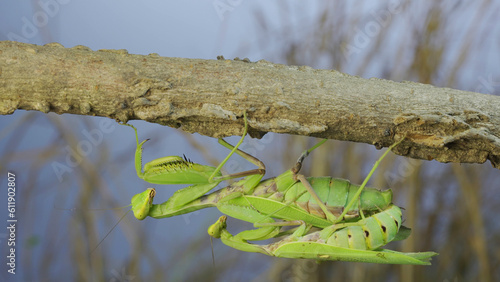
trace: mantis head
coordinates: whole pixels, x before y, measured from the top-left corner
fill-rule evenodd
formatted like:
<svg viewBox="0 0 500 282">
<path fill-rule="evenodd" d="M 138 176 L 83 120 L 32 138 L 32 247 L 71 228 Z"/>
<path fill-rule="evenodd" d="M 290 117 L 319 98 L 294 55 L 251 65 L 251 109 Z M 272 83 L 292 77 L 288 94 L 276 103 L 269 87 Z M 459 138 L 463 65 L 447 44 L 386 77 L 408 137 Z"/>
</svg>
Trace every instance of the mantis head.
<svg viewBox="0 0 500 282">
<path fill-rule="evenodd" d="M 141 220 L 145 219 L 148 215 L 149 211 L 153 204 L 153 199 L 156 193 L 155 189 L 153 188 L 148 188 L 147 190 L 134 196 L 133 197 L 131 201 L 132 209 L 134 215 L 137 219 Z"/>
<path fill-rule="evenodd" d="M 208 228 L 208 233 L 211 237 L 216 238 L 220 238 L 221 236 L 222 230 L 225 230 L 227 225 L 226 224 L 227 216 L 223 215 L 213 224 Z"/>
</svg>

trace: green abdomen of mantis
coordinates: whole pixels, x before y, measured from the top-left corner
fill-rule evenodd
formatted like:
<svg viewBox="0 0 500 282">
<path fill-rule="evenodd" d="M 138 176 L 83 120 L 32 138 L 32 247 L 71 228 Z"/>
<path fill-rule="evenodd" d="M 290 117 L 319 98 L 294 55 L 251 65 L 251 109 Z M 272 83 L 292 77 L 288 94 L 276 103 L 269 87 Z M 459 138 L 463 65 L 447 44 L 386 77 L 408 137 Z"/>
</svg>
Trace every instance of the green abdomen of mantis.
<svg viewBox="0 0 500 282">
<path fill-rule="evenodd" d="M 347 180 L 328 177 L 311 177 L 307 179 L 311 185 L 331 213 L 338 217 L 344 211 L 344 207 L 351 201 L 360 186 L 352 184 Z M 359 200 L 359 204 L 353 206 L 342 220 L 345 220 L 359 217 L 359 209 L 366 211 L 378 211 L 383 210 L 389 206 L 392 202 L 392 190 L 381 191 L 374 188 L 364 188 Z M 298 197 L 295 203 L 296 205 L 312 214 L 326 219 L 324 212 L 321 210 L 316 202 L 306 190 L 301 182 L 297 182 L 287 191 L 284 197 L 285 202 Z"/>
<path fill-rule="evenodd" d="M 264 247 L 268 252 L 278 256 L 282 256 L 287 257 L 288 249 L 295 245 L 305 244 L 311 247 L 315 246 L 316 248 L 328 250 L 329 247 L 334 247 L 357 250 L 375 250 L 394 240 L 398 232 L 401 225 L 401 211 L 399 207 L 391 204 L 388 208 L 371 216 L 354 223 L 343 223 L 330 226 L 320 231 L 313 232 L 301 237 L 291 237 L 286 239 Z M 321 259 L 332 259 L 328 257 L 328 251 L 321 251 L 317 254 L 322 254 L 326 257 L 315 257 Z M 312 258 L 305 253 L 305 257 Z"/>
<path fill-rule="evenodd" d="M 301 218 L 306 222 L 312 224 L 317 227 L 323 228 L 332 224 L 332 222 L 326 220 L 326 215 L 316 202 L 307 191 L 302 183 L 298 181 L 291 181 L 290 176 L 285 173 L 277 177 L 263 181 L 255 188 L 252 195 L 248 195 L 243 199 L 234 199 L 242 204 L 248 202 L 256 209 L 262 213 L 270 215 L 273 217 L 288 220 L 293 220 L 297 218 Z M 350 201 L 354 198 L 359 186 L 351 184 L 348 180 L 340 179 L 329 177 L 310 177 L 308 180 L 314 190 L 330 212 L 336 217 L 340 216 Z M 338 220 L 346 221 L 358 219 L 360 209 L 366 214 L 372 214 L 385 209 L 392 203 L 392 192 L 390 189 L 383 191 L 373 188 L 367 188 L 365 187 L 361 194 L 359 202 L 351 207 L 347 212 L 343 218 Z M 276 205 L 267 205 L 271 201 Z M 281 203 L 278 209 L 276 203 Z"/>
<path fill-rule="evenodd" d="M 334 232 L 330 235 L 325 231 L 323 229 L 321 236 L 325 237 L 327 245 L 335 246 L 353 249 L 372 250 L 379 248 L 394 240 L 398 232 L 401 225 L 401 220 L 402 214 L 400 208 L 392 204 L 388 209 L 382 211 L 360 221 L 361 225 L 348 226 L 340 230 Z"/>
</svg>

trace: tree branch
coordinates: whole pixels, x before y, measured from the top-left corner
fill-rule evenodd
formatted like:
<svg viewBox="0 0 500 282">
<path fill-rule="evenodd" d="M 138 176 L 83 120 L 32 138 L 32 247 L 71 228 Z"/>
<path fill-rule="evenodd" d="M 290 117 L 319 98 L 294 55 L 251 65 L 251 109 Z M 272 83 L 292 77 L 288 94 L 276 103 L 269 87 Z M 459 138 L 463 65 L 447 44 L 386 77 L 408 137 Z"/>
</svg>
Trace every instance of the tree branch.
<svg viewBox="0 0 500 282">
<path fill-rule="evenodd" d="M 140 119 L 214 137 L 242 134 L 242 112 L 248 111 L 251 136 L 260 136 L 269 131 L 369 143 L 380 147 L 387 146 L 406 135 L 406 139 L 394 152 L 409 157 L 445 162 L 482 163 L 489 159 L 495 168 L 500 168 L 500 97 L 410 82 L 395 82 L 376 78 L 368 79 L 347 75 L 333 70 L 317 70 L 304 66 L 299 67 L 274 64 L 262 60 L 254 63 L 237 60 L 205 60 L 160 57 L 156 54 L 145 55 L 131 55 L 125 50 L 105 50 L 93 51 L 83 46 L 68 48 L 56 43 L 40 46 L 3 40 L 0 44 L 0 115 L 12 114 L 16 109 L 108 117 L 125 122 L 131 119 Z"/>
</svg>

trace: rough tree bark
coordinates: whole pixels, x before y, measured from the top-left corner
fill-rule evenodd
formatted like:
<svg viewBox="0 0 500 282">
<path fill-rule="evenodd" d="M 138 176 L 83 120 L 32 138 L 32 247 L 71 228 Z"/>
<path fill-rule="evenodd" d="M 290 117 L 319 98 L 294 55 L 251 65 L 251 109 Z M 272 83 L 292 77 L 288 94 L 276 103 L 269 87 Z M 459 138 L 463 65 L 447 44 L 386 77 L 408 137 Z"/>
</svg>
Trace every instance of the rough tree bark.
<svg viewBox="0 0 500 282">
<path fill-rule="evenodd" d="M 332 70 L 316 70 L 306 66 L 289 66 L 260 61 L 254 63 L 238 60 L 209 60 L 160 57 L 156 54 L 144 55 L 133 55 L 124 50 L 105 50 L 93 51 L 83 46 L 65 48 L 57 42 L 41 46 L 8 41 L 2 41 L 0 45 L 0 115 L 11 114 L 17 109 L 107 117 L 125 122 L 131 119 L 140 119 L 214 137 L 242 134 L 242 112 L 248 111 L 251 136 L 258 136 L 270 131 L 368 143 L 381 147 L 389 145 L 406 135 L 406 139 L 394 152 L 409 157 L 445 162 L 482 163 L 489 159 L 495 168 L 500 168 L 500 97 L 410 82 L 395 82 L 376 78 L 368 79 L 348 75 Z"/>
</svg>

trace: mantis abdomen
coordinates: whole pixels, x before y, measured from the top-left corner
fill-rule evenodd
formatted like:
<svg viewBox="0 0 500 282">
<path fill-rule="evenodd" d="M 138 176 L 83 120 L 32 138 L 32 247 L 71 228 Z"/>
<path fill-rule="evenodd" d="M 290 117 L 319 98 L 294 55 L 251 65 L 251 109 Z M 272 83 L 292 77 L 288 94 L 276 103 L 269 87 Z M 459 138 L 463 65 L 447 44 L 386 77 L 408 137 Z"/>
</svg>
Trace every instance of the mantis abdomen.
<svg viewBox="0 0 500 282">
<path fill-rule="evenodd" d="M 339 230 L 337 228 L 340 224 L 327 228 L 319 232 L 318 242 L 323 242 L 328 245 L 352 249 L 369 250 L 373 250 L 383 246 L 392 241 L 396 236 L 401 225 L 401 220 L 402 214 L 400 208 L 392 204 L 389 208 L 357 222 L 352 225 L 346 224 L 347 226 Z M 304 242 L 313 239 L 314 233 L 303 237 Z M 313 238 L 308 238 L 310 236 Z"/>
<path fill-rule="evenodd" d="M 288 220 L 294 220 L 301 217 L 305 222 L 317 227 L 324 228 L 331 225 L 334 222 L 328 221 L 325 213 L 318 204 L 307 191 L 302 182 L 294 180 L 292 175 L 288 171 L 277 177 L 265 180 L 259 183 L 250 194 L 227 201 L 229 205 L 250 206 L 261 213 L 277 218 Z M 360 186 L 351 184 L 348 180 L 332 178 L 333 177 L 311 177 L 307 179 L 318 196 L 326 207 L 327 211 L 334 215 L 339 221 L 348 220 L 356 220 L 360 215 L 359 211 L 360 209 L 365 213 L 372 214 L 385 209 L 392 203 L 392 192 L 390 189 L 383 191 L 373 188 L 366 188 L 362 191 L 358 201 L 346 212 L 343 218 L 339 218 L 342 214 L 346 206 L 355 198 Z M 235 183 L 229 187 L 213 193 L 219 193 L 226 189 L 233 191 L 238 190 L 237 186 L 244 183 Z"/>
<path fill-rule="evenodd" d="M 293 258 L 304 258 L 320 260 L 331 260 L 395 264 L 406 264 L 429 265 L 431 257 L 438 255 L 434 252 L 412 253 L 403 253 L 381 249 L 385 245 L 394 240 L 404 239 L 398 235 L 401 225 L 401 208 L 391 204 L 388 208 L 371 216 L 355 222 L 332 225 L 321 230 L 304 235 L 303 232 L 308 232 L 304 225 L 293 234 L 277 242 L 267 245 L 261 245 L 253 244 L 241 239 L 238 235 L 234 236 L 227 231 L 225 222 L 226 216 L 222 217 L 213 225 L 209 229 L 209 234 L 222 240 L 225 244 L 242 251 L 263 253 L 271 256 Z M 406 233 L 403 237 L 410 235 Z"/>
<path fill-rule="evenodd" d="M 335 216 L 339 216 L 347 205 L 352 200 L 360 186 L 352 184 L 347 180 L 329 177 L 309 177 L 307 179 L 319 197 L 327 207 Z M 359 217 L 359 209 L 366 211 L 376 211 L 387 208 L 392 202 L 392 190 L 379 191 L 378 189 L 365 187 L 360 196 L 358 203 L 351 208 L 346 214 L 344 219 L 355 218 Z M 326 219 L 325 213 L 321 210 L 316 202 L 306 190 L 301 182 L 297 182 L 285 193 L 285 203 L 290 200 L 296 198 L 295 204 L 310 213 Z"/>
</svg>

